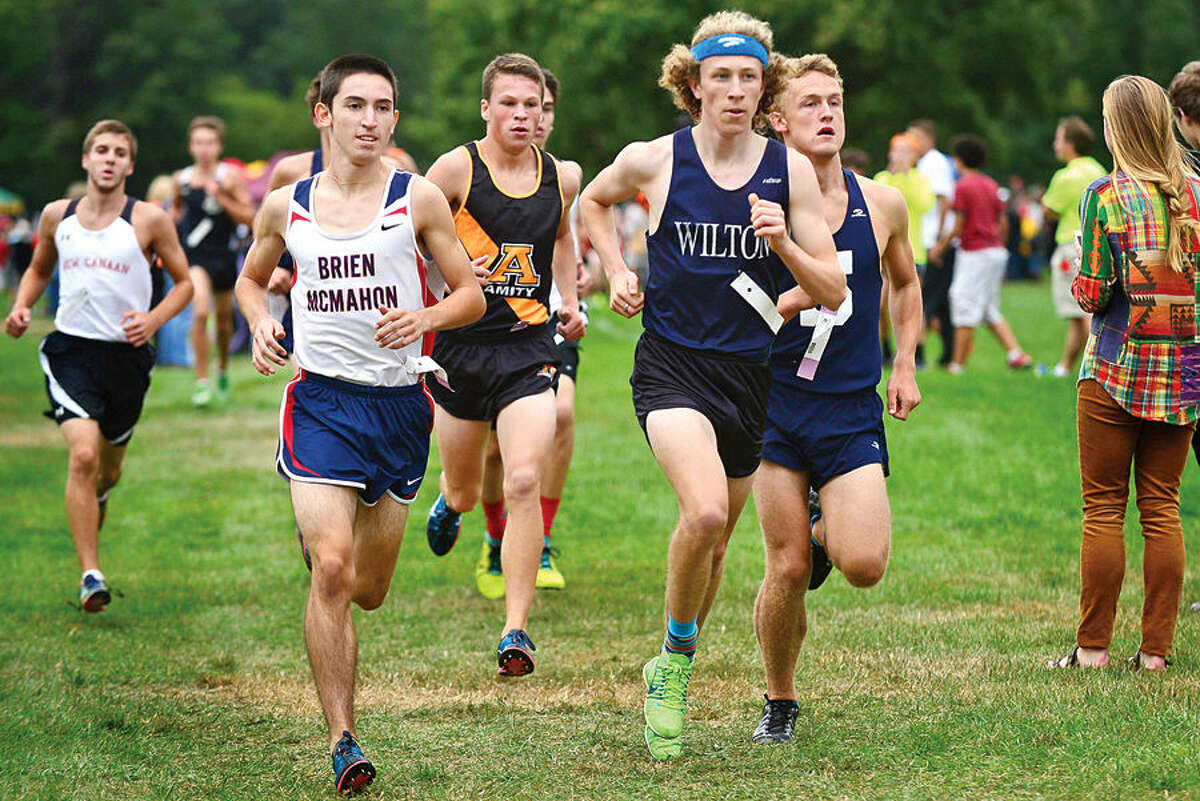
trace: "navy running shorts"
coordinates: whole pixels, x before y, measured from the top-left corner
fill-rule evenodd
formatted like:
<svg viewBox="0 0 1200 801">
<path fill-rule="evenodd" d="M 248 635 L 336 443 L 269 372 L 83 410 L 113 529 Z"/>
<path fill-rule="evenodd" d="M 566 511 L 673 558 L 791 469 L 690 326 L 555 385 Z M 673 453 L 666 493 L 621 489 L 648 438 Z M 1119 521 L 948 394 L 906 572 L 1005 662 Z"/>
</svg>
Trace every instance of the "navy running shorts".
<svg viewBox="0 0 1200 801">
<path fill-rule="evenodd" d="M 698 411 L 710 421 L 716 435 L 718 450 L 727 478 L 741 478 L 754 474 L 760 461 L 770 375 L 768 366 L 721 354 L 687 348 L 648 331 L 644 331 L 635 351 L 634 369 L 630 379 L 636 416 L 645 433 L 647 417 L 651 411 L 676 408 L 688 408 Z"/>
<path fill-rule="evenodd" d="M 882 417 L 883 403 L 874 387 L 848 394 L 832 394 L 814 393 L 799 385 L 793 364 L 772 368 L 772 379 L 763 444 L 763 459 L 790 469 L 809 473 L 811 487 L 817 490 L 830 480 L 867 464 L 880 463 L 886 477 L 889 473 L 887 443 Z"/>
<path fill-rule="evenodd" d="M 426 472 L 433 421 L 433 402 L 422 383 L 398 387 L 382 387 L 357 384 L 302 371 L 286 385 L 280 413 L 280 432 L 276 463 L 278 473 L 286 480 L 337 485 L 358 488 L 361 501 L 372 506 L 386 493 L 402 504 L 413 502 Z"/>
</svg>

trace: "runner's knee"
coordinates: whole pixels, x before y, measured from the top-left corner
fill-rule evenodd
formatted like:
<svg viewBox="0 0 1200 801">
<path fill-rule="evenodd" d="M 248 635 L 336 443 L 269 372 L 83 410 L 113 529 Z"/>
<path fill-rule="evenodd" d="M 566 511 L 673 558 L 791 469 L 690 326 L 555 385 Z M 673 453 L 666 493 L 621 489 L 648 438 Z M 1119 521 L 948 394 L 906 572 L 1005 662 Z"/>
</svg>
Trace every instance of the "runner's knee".
<svg viewBox="0 0 1200 801">
<path fill-rule="evenodd" d="M 510 505 L 526 500 L 536 499 L 539 492 L 539 482 L 537 468 L 532 465 L 525 465 L 506 470 L 504 481 L 504 494 L 507 501 Z"/>
<path fill-rule="evenodd" d="M 714 545 L 720 543 L 728 517 L 727 507 L 721 503 L 708 502 L 698 505 L 690 509 L 684 509 L 681 515 L 681 521 L 683 532 L 690 537 L 711 540 Z"/>
<path fill-rule="evenodd" d="M 858 588 L 865 588 L 873 586 L 881 580 L 886 570 L 887 564 L 887 552 L 878 553 L 871 553 L 863 552 L 852 554 L 838 565 L 839 570 L 851 585 Z"/>
<path fill-rule="evenodd" d="M 788 593 L 801 592 L 807 590 L 811 572 L 811 558 L 809 550 L 801 548 L 802 542 L 789 543 L 789 547 L 767 550 L 766 581 L 781 587 Z"/>
<path fill-rule="evenodd" d="M 464 514 L 472 510 L 478 502 L 480 491 L 478 487 L 470 487 L 452 484 L 447 480 L 443 498 L 451 508 L 460 514 Z"/>
<path fill-rule="evenodd" d="M 337 549 L 330 549 L 325 553 L 315 549 L 312 552 L 313 570 L 313 591 L 327 600 L 350 594 L 355 582 L 355 570 L 351 556 Z"/>
<path fill-rule="evenodd" d="M 71 449 L 69 457 L 69 468 L 70 472 L 86 476 L 97 476 L 100 468 L 100 461 L 98 449 L 89 443 L 85 445 L 77 445 Z"/>
<path fill-rule="evenodd" d="M 109 490 L 117 484 L 122 474 L 122 465 L 113 465 L 102 468 L 98 480 L 98 493 L 102 493 Z"/>
</svg>

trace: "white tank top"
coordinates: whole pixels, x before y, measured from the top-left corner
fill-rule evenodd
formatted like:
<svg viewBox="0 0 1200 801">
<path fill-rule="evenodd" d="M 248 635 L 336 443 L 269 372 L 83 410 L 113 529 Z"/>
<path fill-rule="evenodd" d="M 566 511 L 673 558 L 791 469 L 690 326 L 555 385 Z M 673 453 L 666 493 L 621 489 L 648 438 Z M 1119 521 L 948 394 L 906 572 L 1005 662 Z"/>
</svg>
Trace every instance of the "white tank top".
<svg viewBox="0 0 1200 801">
<path fill-rule="evenodd" d="M 140 246 L 132 222 L 132 212 L 136 199 L 129 197 L 120 216 L 106 227 L 97 231 L 87 229 L 80 223 L 76 212 L 79 200 L 72 200 L 54 235 L 60 275 L 60 301 L 55 320 L 57 330 L 70 335 L 99 340 L 127 342 L 120 318 L 129 311 L 149 312 L 152 290 L 150 264 Z"/>
<path fill-rule="evenodd" d="M 294 280 L 290 293 L 293 316 L 296 361 L 302 369 L 341 380 L 377 386 L 401 386 L 415 383 L 419 378 L 404 368 L 407 358 L 431 354 L 433 334 L 400 349 L 379 348 L 374 339 L 380 306 L 418 309 L 435 304 L 438 299 L 430 290 L 432 265 L 420 255 L 411 218 L 410 199 L 411 174 L 393 170 L 378 213 L 367 227 L 354 234 L 334 234 L 320 230 L 313 211 L 313 191 L 320 174 L 301 181 L 293 186 L 284 243 L 295 262 Z"/>
</svg>

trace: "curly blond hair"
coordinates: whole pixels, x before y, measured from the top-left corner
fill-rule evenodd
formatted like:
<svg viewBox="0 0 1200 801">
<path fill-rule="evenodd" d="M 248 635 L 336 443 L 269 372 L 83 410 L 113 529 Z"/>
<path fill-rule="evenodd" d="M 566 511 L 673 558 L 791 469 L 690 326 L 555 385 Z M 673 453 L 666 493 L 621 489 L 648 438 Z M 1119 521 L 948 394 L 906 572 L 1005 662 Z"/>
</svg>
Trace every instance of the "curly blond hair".
<svg viewBox="0 0 1200 801">
<path fill-rule="evenodd" d="M 784 56 L 773 51 L 773 34 L 770 24 L 741 11 L 723 10 L 703 18 L 695 28 L 691 40 L 691 47 L 706 39 L 725 34 L 741 34 L 757 40 L 768 52 L 768 61 L 763 73 L 763 90 L 753 121 L 756 130 L 766 131 L 768 122 L 768 114 L 777 98 L 787 88 L 784 73 Z M 690 81 L 699 81 L 700 65 L 691 52 L 690 46 L 675 44 L 663 60 L 658 85 L 669 92 L 676 107 L 690 114 L 694 121 L 699 121 L 702 105 L 691 90 Z"/>
<path fill-rule="evenodd" d="M 783 88 L 774 98 L 770 112 L 784 113 L 784 107 L 787 93 L 790 88 L 790 82 L 794 79 L 799 78 L 810 72 L 816 72 L 829 76 L 837 81 L 839 88 L 843 87 L 843 79 L 835 62 L 827 55 L 823 53 L 811 53 L 798 57 L 783 57 L 782 77 Z"/>
</svg>

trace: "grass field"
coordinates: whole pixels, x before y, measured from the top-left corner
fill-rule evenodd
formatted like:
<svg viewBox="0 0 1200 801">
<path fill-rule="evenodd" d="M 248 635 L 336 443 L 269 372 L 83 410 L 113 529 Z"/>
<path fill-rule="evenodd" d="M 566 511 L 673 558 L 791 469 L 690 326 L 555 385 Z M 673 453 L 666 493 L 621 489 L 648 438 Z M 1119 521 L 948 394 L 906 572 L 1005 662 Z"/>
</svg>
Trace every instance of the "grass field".
<svg viewBox="0 0 1200 801">
<path fill-rule="evenodd" d="M 908 423 L 887 425 L 892 459 L 893 556 L 886 578 L 870 591 L 853 590 L 836 574 L 809 600 L 810 632 L 797 670 L 801 707 L 797 741 L 777 748 L 751 745 L 764 685 L 751 617 L 764 556 L 752 504 L 733 536 L 723 588 L 700 644 L 682 760 L 654 764 L 642 748 L 640 666 L 660 644 L 665 556 L 675 505 L 633 418 L 627 382 L 638 325 L 599 311 L 583 345 L 576 459 L 555 530 L 567 591 L 538 596 L 529 628 L 540 657 L 536 674 L 514 683 L 496 678 L 494 654 L 503 607 L 476 596 L 472 580 L 483 516 L 471 513 L 456 551 L 439 560 L 424 545 L 423 518 L 436 491 L 437 456 L 412 513 L 390 596 L 378 612 L 355 614 L 361 644 L 358 733 L 380 774 L 371 798 L 690 799 L 1200 798 L 1200 615 L 1185 610 L 1200 594 L 1200 569 L 1188 568 L 1172 674 L 1048 672 L 1043 664 L 1070 649 L 1076 624 L 1080 511 L 1073 382 L 1007 372 L 996 342 L 984 334 L 966 377 L 929 370 L 918 375 L 925 400 Z M 0 595 L 0 727 L 7 739 L 0 767 L 0 799 L 291 799 L 332 797 L 325 733 L 302 645 L 302 613 L 309 580 L 296 547 L 286 489 L 272 469 L 282 378 L 264 380 L 237 358 L 232 405 L 200 414 L 189 407 L 190 372 L 159 369 L 103 533 L 100 556 L 111 583 L 125 594 L 101 615 L 72 610 L 78 574 L 62 503 L 66 451 L 54 426 L 39 415 L 45 404 L 35 345 L 49 327 L 44 321 L 21 340 L 0 340 L 0 550 L 6 583 Z M 1054 364 L 1063 332 L 1044 285 L 1009 285 L 1005 310 L 1034 360 Z M 1140 535 L 1132 524 L 1126 583 L 1113 644 L 1114 662 L 1136 650 L 1142 589 Z M 1190 463 L 1182 487 L 1188 550 L 1200 549 L 1200 477 Z"/>
</svg>

